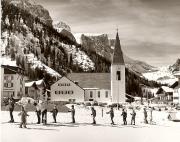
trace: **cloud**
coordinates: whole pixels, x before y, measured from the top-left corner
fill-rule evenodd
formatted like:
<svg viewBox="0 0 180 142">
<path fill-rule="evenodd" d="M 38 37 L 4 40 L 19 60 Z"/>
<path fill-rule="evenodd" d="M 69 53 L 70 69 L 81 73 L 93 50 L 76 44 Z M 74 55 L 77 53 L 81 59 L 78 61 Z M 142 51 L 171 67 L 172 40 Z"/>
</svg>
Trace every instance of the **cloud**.
<svg viewBox="0 0 180 142">
<path fill-rule="evenodd" d="M 147 60 L 154 65 L 158 64 L 168 64 L 170 60 L 163 60 L 163 57 L 167 58 L 169 53 L 171 60 L 180 57 L 179 52 L 180 54 L 180 17 L 179 19 L 180 11 L 180 0 L 50 0 L 36 0 L 41 4 L 50 11 L 50 15 L 51 15 L 54 21 L 63 21 L 70 25 L 73 32 L 76 33 L 106 33 L 110 35 L 114 39 L 117 26 L 118 26 L 121 43 L 127 47 L 125 51 L 131 56 L 140 58 L 138 53 L 141 52 L 141 60 Z M 150 59 L 150 57 L 154 57 Z"/>
</svg>

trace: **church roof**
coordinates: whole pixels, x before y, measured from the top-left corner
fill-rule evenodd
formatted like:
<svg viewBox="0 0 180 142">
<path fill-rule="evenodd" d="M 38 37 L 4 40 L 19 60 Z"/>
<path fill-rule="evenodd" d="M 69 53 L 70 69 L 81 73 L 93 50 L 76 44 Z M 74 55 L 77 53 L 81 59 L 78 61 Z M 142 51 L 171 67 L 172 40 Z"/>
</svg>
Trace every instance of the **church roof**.
<svg viewBox="0 0 180 142">
<path fill-rule="evenodd" d="M 82 87 L 83 88 L 94 88 L 105 89 L 109 89 L 110 91 L 111 86 L 111 82 L 110 73 L 70 73 L 72 74 L 68 74 L 67 77 L 71 80 L 75 82 L 78 82 L 78 85 Z"/>
<path fill-rule="evenodd" d="M 119 37 L 118 32 L 116 36 L 115 47 L 113 55 L 113 59 L 112 64 L 119 64 L 124 65 L 125 63 L 124 64 L 123 54 L 121 48 Z"/>
</svg>

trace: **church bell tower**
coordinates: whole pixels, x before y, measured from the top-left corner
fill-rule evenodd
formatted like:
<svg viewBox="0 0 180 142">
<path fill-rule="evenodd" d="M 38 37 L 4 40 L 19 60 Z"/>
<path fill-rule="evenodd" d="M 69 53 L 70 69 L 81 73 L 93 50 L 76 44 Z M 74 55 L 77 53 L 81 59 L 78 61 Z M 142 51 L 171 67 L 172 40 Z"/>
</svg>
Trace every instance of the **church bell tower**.
<svg viewBox="0 0 180 142">
<path fill-rule="evenodd" d="M 111 88 L 112 102 L 117 103 L 121 103 L 125 102 L 126 97 L 125 96 L 125 89 L 126 91 L 125 84 L 125 65 L 123 57 L 123 54 L 121 48 L 118 32 L 117 33 L 116 38 L 114 51 L 113 55 L 113 59 L 111 65 Z"/>
</svg>

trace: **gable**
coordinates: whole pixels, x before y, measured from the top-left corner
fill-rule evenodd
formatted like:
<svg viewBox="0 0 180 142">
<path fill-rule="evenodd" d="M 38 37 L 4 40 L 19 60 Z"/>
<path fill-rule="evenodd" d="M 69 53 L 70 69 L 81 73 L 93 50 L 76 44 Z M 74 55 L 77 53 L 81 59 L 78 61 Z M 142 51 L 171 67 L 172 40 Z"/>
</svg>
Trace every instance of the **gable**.
<svg viewBox="0 0 180 142">
<path fill-rule="evenodd" d="M 75 86 L 83 90 L 84 92 L 84 89 L 80 87 L 80 86 L 76 84 L 71 80 L 68 78 L 64 76 L 65 77 L 62 77 L 56 82 L 52 85 L 51 84 L 51 88 L 54 87 L 58 87 L 62 86 L 66 87 L 67 85 L 67 87 L 71 85 Z"/>
</svg>

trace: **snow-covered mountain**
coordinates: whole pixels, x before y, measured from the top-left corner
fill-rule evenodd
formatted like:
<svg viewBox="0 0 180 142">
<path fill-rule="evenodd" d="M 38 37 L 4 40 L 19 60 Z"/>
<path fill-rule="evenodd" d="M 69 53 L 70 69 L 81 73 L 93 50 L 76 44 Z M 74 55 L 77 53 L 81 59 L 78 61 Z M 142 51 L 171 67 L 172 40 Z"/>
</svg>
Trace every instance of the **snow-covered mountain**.
<svg viewBox="0 0 180 142">
<path fill-rule="evenodd" d="M 149 80 L 152 80 L 158 82 L 162 84 L 172 85 L 174 83 L 178 80 L 173 74 L 173 73 L 170 68 L 170 66 L 163 66 L 165 67 L 161 67 L 157 68 L 157 71 L 150 72 L 146 73 L 143 73 L 143 76 Z"/>
<path fill-rule="evenodd" d="M 105 58 L 111 62 L 113 53 L 113 50 L 115 45 L 115 41 L 114 39 L 110 39 L 107 34 L 103 34 L 99 33 L 96 34 L 92 33 L 76 33 L 75 35 L 74 33 L 77 42 L 83 46 L 87 51 L 93 51 L 100 55 L 101 56 Z M 155 71 L 156 69 L 156 68 L 144 62 L 136 60 L 130 58 L 124 54 L 124 58 L 126 66 L 127 67 L 132 71 L 141 75 L 143 73 L 151 71 Z"/>
<path fill-rule="evenodd" d="M 15 5 L 15 6 L 20 8 L 20 9 L 28 11 L 30 13 L 36 17 L 38 17 L 41 21 L 42 22 L 45 24 L 49 25 L 47 26 L 52 26 L 52 23 L 53 21 L 50 15 L 48 10 L 47 10 L 42 6 L 38 4 L 37 4 L 35 0 L 4 0 L 7 1 L 11 4 Z"/>
<path fill-rule="evenodd" d="M 26 70 L 30 70 L 26 68 L 29 67 L 35 71 L 35 68 L 39 69 L 43 69 L 46 72 L 53 76 L 58 76 L 63 75 L 69 71 L 92 71 L 94 68 L 94 64 L 92 60 L 88 57 L 86 53 L 77 47 L 76 42 L 74 36 L 70 32 L 63 29 L 60 33 L 50 25 L 49 26 L 50 22 L 46 23 L 49 18 L 45 18 L 47 15 L 46 11 L 49 12 L 41 6 L 40 14 L 36 11 L 32 10 L 37 8 L 37 4 L 32 3 L 32 5 L 29 0 L 2 0 L 2 13 L 1 26 L 2 30 L 1 37 L 1 54 L 3 57 L 4 63 L 6 62 L 5 59 L 10 59 L 14 62 L 16 62 L 16 65 L 20 66 Z M 72 54 L 72 61 L 69 60 L 69 58 Z M 71 52 L 73 46 L 76 49 Z M 26 66 L 25 63 L 29 63 L 30 66 Z M 46 22 L 43 22 L 43 17 Z M 43 10 L 45 15 L 40 15 L 44 13 Z M 21 5 L 24 4 L 24 7 Z"/>
<path fill-rule="evenodd" d="M 63 29 L 69 32 L 71 32 L 71 30 L 70 26 L 65 23 L 61 21 L 59 22 L 57 22 L 53 24 L 53 27 L 60 33 Z"/>
</svg>

